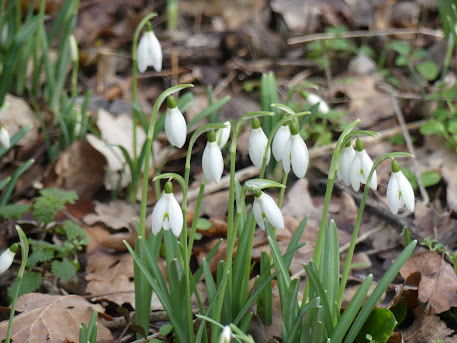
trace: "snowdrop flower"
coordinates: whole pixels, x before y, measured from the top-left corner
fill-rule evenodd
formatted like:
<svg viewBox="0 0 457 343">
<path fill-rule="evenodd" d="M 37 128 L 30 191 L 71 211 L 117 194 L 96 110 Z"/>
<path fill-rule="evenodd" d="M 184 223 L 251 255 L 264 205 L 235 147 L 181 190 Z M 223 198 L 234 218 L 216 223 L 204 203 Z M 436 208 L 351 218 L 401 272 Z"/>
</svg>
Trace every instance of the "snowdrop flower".
<svg viewBox="0 0 457 343">
<path fill-rule="evenodd" d="M 72 62 L 78 62 L 79 58 L 78 49 L 78 45 L 74 35 L 73 34 L 69 36 L 70 54 Z"/>
<path fill-rule="evenodd" d="M 342 149 L 339 160 L 338 165 L 337 176 L 339 181 L 343 180 L 346 186 L 348 186 L 351 184 L 350 169 L 354 157 L 356 153 L 353 147 L 352 146 L 351 142 L 347 142 L 349 143 Z"/>
<path fill-rule="evenodd" d="M 290 125 L 290 136 L 285 145 L 282 155 L 282 159 L 284 172 L 288 174 L 290 172 L 290 168 L 291 164 L 295 175 L 299 178 L 303 178 L 306 172 L 309 162 L 309 156 L 307 147 L 305 143 L 299 134 L 297 125 L 294 123 Z"/>
<path fill-rule="evenodd" d="M 222 149 L 224 147 L 228 140 L 230 135 L 231 125 L 229 121 L 227 121 L 223 124 L 227 126 L 216 131 L 216 141 L 219 146 Z"/>
<path fill-rule="evenodd" d="M 262 166 L 263 158 L 267 144 L 268 140 L 265 134 L 260 126 L 260 121 L 255 117 L 252 121 L 252 128 L 249 140 L 249 155 L 252 162 L 255 166 L 260 168 Z M 270 158 L 270 149 L 268 149 L 267 156 L 266 165 L 268 165 Z"/>
<path fill-rule="evenodd" d="M 4 127 L 0 125 L 0 147 L 7 149 L 10 147 L 10 137 L 8 132 Z"/>
<path fill-rule="evenodd" d="M 142 73 L 145 72 L 148 67 L 151 66 L 157 71 L 161 71 L 162 67 L 162 51 L 160 43 L 152 30 L 149 30 L 144 33 L 139 42 L 138 46 L 137 63 L 138 71 Z"/>
<path fill-rule="evenodd" d="M 283 124 L 277 131 L 273 140 L 272 147 L 272 151 L 274 156 L 277 161 L 281 161 L 284 148 L 290 136 L 290 132 L 289 128 L 287 124 Z"/>
<path fill-rule="evenodd" d="M 313 106 L 318 103 L 319 103 L 318 110 L 319 112 L 324 113 L 328 113 L 329 111 L 329 107 L 325 101 L 319 96 L 312 93 L 309 93 L 307 97 L 307 99 L 310 105 Z"/>
<path fill-rule="evenodd" d="M 232 332 L 230 326 L 228 325 L 226 325 L 222 331 L 222 332 L 219 339 L 219 343 L 230 343 L 231 341 Z"/>
<path fill-rule="evenodd" d="M 171 228 L 173 233 L 176 237 L 180 236 L 183 226 L 183 214 L 180 206 L 172 193 L 173 189 L 171 182 L 167 182 L 164 188 L 164 192 L 155 206 L 152 215 L 152 222 L 151 229 L 153 234 L 156 235 L 161 229 L 168 230 Z"/>
<path fill-rule="evenodd" d="M 392 162 L 392 174 L 387 187 L 387 201 L 390 209 L 393 214 L 397 214 L 399 209 L 404 205 L 412 212 L 414 211 L 415 203 L 414 192 L 410 183 L 401 171 L 398 163 L 395 159 Z"/>
<path fill-rule="evenodd" d="M 282 214 L 280 210 L 273 199 L 268 195 L 263 192 L 259 191 L 254 194 L 254 201 L 253 206 L 254 216 L 257 223 L 261 229 L 265 230 L 264 218 L 266 218 L 270 224 L 278 229 L 284 229 L 284 220 Z"/>
<path fill-rule="evenodd" d="M 356 152 L 352 161 L 350 168 L 350 177 L 352 186 L 355 191 L 358 191 L 360 188 L 360 183 L 366 184 L 369 174 L 373 165 L 372 161 L 366 152 L 363 144 L 361 140 L 357 137 L 356 144 Z M 374 171 L 369 187 L 374 190 L 378 189 L 377 188 L 377 178 L 376 171 Z"/>
<path fill-rule="evenodd" d="M 9 248 L 4 251 L 0 256 L 0 274 L 4 273 L 11 266 L 17 250 L 18 248 L 18 244 L 16 243 Z"/>
<path fill-rule="evenodd" d="M 168 107 L 165 120 L 165 132 L 170 143 L 172 145 L 178 148 L 182 148 L 186 140 L 187 129 L 186 126 L 186 122 L 183 115 L 176 105 L 176 102 L 173 96 L 168 96 L 167 101 Z"/>
<path fill-rule="evenodd" d="M 216 141 L 216 133 L 212 130 L 208 132 L 208 140 L 207 144 L 203 153 L 202 162 L 202 167 L 205 178 L 209 181 L 212 179 L 216 184 L 220 181 L 223 171 L 224 164 L 223 161 L 221 150 L 219 146 Z"/>
</svg>

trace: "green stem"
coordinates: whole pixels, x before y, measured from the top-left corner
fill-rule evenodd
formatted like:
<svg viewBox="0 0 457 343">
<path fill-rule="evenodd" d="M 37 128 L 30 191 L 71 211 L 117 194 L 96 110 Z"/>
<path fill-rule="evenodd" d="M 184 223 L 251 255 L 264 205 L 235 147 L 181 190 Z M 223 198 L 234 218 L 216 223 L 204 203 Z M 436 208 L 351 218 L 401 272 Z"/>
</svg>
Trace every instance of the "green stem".
<svg viewBox="0 0 457 343">
<path fill-rule="evenodd" d="M 338 293 L 337 304 L 338 308 L 341 308 L 344 292 L 349 274 L 351 267 L 352 259 L 360 226 L 368 192 L 370 188 L 368 185 L 370 184 L 373 175 L 377 167 L 380 163 L 386 159 L 391 158 L 403 156 L 411 157 L 412 155 L 406 153 L 396 152 L 384 155 L 378 158 L 373 165 L 367 180 L 364 190 L 363 196 L 360 204 L 358 213 L 354 228 L 343 271 L 340 284 Z"/>
<path fill-rule="evenodd" d="M 198 197 L 194 214 L 194 217 L 192 223 L 191 231 L 189 239 L 188 252 L 188 256 L 191 256 L 192 248 L 193 248 L 194 238 L 196 232 L 199 214 L 200 212 L 201 205 L 203 198 L 206 181 L 205 177 L 204 176 L 201 182 L 201 183 Z"/>
</svg>

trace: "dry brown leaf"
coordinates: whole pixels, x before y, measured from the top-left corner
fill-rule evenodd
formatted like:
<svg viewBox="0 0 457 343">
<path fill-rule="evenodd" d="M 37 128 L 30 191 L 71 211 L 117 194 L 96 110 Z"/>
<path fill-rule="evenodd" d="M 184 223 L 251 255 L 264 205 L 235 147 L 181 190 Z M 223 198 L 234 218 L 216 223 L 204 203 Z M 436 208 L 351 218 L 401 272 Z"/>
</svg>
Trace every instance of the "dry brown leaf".
<svg viewBox="0 0 457 343">
<path fill-rule="evenodd" d="M 86 141 L 76 141 L 68 148 L 54 161 L 46 175 L 44 182 L 46 187 L 56 187 L 68 190 L 75 190 L 81 198 L 91 199 L 93 194 L 95 194 L 103 185 L 105 174 L 105 170 L 106 160 L 102 154 L 96 150 Z"/>
<path fill-rule="evenodd" d="M 403 338 L 405 343 L 428 343 L 442 339 L 444 339 L 453 333 L 454 331 L 448 328 L 444 322 L 440 320 L 439 316 L 433 315 L 428 315 L 423 311 L 423 307 L 419 306 L 413 311 L 415 315 L 415 320 L 411 326 L 402 332 Z"/>
<path fill-rule="evenodd" d="M 418 285 L 418 294 L 420 302 L 427 303 L 426 308 L 430 314 L 438 314 L 446 311 L 453 307 L 457 307 L 457 276 L 451 265 L 444 260 L 438 253 L 430 251 L 425 251 L 414 257 L 409 258 L 400 271 L 401 276 L 406 280 L 411 282 L 410 276 L 414 276 L 418 271 L 421 275 L 420 281 Z"/>
<path fill-rule="evenodd" d="M 135 290 L 133 278 L 134 277 L 133 258 L 129 253 L 117 254 L 108 254 L 102 251 L 98 251 L 93 254 L 88 255 L 86 268 L 87 274 L 85 278 L 88 283 L 86 289 L 86 293 L 94 295 L 94 298 L 108 300 L 120 306 L 126 303 L 135 308 Z M 154 294 L 152 299 L 151 310 L 163 310 L 162 306 L 158 300 L 157 296 Z"/>
<path fill-rule="evenodd" d="M 27 133 L 17 144 L 21 146 L 27 145 L 34 142 L 38 137 L 38 133 L 40 125 L 36 115 L 25 100 L 8 94 L 3 102 L 10 105 L 2 112 L 1 119 L 1 125 L 7 129 L 11 137 L 15 134 L 22 128 L 28 125 L 34 126 Z"/>
<path fill-rule="evenodd" d="M 62 296 L 37 293 L 28 293 L 18 298 L 16 311 L 24 312 L 14 317 L 12 331 L 12 341 L 17 342 L 31 343 L 40 342 L 57 342 L 55 343 L 79 342 L 79 333 L 81 322 L 88 324 L 95 308 L 101 313 L 104 309 L 100 306 L 92 304 L 83 298 L 75 295 Z M 113 338 L 110 331 L 99 323 L 97 339 L 97 342 L 112 342 Z M 8 322 L 7 320 L 0 323 L 0 339 L 5 339 Z"/>
<path fill-rule="evenodd" d="M 139 210 L 137 206 L 131 203 L 121 200 L 113 200 L 107 204 L 99 202 L 95 202 L 95 213 L 91 213 L 86 215 L 83 219 L 85 223 L 89 225 L 93 225 L 97 222 L 104 223 L 108 228 L 112 229 L 117 230 L 125 228 L 129 228 L 133 222 L 133 218 L 139 218 Z"/>
<path fill-rule="evenodd" d="M 394 113 L 393 105 L 389 97 L 386 97 L 384 93 L 378 90 L 377 83 L 381 81 L 381 77 L 375 74 L 365 75 L 358 75 L 357 74 L 344 76 L 345 81 L 350 78 L 351 82 L 341 82 L 341 91 L 351 99 L 349 105 L 349 114 L 346 119 L 350 122 L 356 119 L 361 119 L 360 125 L 364 127 L 372 127 L 380 120 L 392 117 Z"/>
</svg>

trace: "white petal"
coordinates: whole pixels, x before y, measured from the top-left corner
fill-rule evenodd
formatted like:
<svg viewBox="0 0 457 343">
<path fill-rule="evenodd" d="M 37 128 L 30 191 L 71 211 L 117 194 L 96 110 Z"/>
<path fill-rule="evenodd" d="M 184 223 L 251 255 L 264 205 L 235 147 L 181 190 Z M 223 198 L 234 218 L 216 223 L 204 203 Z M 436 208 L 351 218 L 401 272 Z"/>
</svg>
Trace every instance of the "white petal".
<svg viewBox="0 0 457 343">
<path fill-rule="evenodd" d="M 155 206 L 152 214 L 151 229 L 153 234 L 156 235 L 161 229 L 163 225 L 166 208 L 168 207 L 166 193 L 163 192 L 161 197 L 158 201 Z"/>
<path fill-rule="evenodd" d="M 254 196 L 253 208 L 252 208 L 254 215 L 254 217 L 259 227 L 263 230 L 265 230 L 265 226 L 261 207 L 259 198 L 255 197 Z"/>
<path fill-rule="evenodd" d="M 350 175 L 351 183 L 353 188 L 356 192 L 360 190 L 361 174 L 360 170 L 361 166 L 361 160 L 359 154 L 361 153 L 357 152 L 356 153 L 353 159 L 350 169 Z"/>
<path fill-rule="evenodd" d="M 219 183 L 223 172 L 223 159 L 221 151 L 217 143 L 215 142 L 208 142 L 203 153 L 202 162 L 202 166 L 203 172 L 205 176 L 208 181 L 213 180 L 215 183 Z"/>
<path fill-rule="evenodd" d="M 360 152 L 361 156 L 361 165 L 362 163 L 363 176 L 362 183 L 366 183 L 368 177 L 371 170 L 373 166 L 373 162 L 372 161 L 366 152 L 366 150 L 364 150 Z M 373 190 L 377 190 L 377 175 L 375 170 L 373 174 L 369 187 Z"/>
<path fill-rule="evenodd" d="M 0 146 L 6 149 L 8 149 L 10 146 L 10 137 L 8 131 L 2 126 L 0 129 Z"/>
<path fill-rule="evenodd" d="M 179 237 L 183 228 L 183 215 L 182 210 L 179 204 L 172 193 L 170 194 L 169 207 L 169 212 L 168 210 L 170 224 L 173 234 L 177 237 Z"/>
<path fill-rule="evenodd" d="M 148 31 L 144 33 L 139 42 L 138 47 L 137 64 L 139 72 L 145 72 L 148 66 L 152 66 L 156 71 L 160 71 L 162 68 L 162 51 L 160 43 L 155 35 L 152 31 Z"/>
<path fill-rule="evenodd" d="M 401 195 L 407 208 L 412 212 L 414 212 L 415 202 L 414 191 L 409 181 L 408 180 L 400 170 L 399 173 L 399 181 L 398 179 Z"/>
<path fill-rule="evenodd" d="M 291 162 L 294 173 L 298 178 L 303 178 L 307 170 L 309 162 L 309 156 L 307 147 L 301 136 L 297 134 L 290 137 L 291 145 Z"/>
<path fill-rule="evenodd" d="M 387 187 L 387 191 L 386 195 L 388 204 L 391 211 L 394 215 L 398 213 L 399 208 L 401 207 L 400 195 L 400 191 L 398 183 L 398 179 L 396 175 L 398 173 L 392 173 L 392 174 Z"/>
<path fill-rule="evenodd" d="M 271 197 L 265 193 L 261 193 L 263 194 L 259 197 L 261 198 L 261 203 L 262 211 L 272 226 L 277 228 L 280 229 L 284 229 L 284 221 L 283 216 L 279 208 Z"/>
<path fill-rule="evenodd" d="M 285 173 L 288 174 L 290 171 L 290 167 L 291 149 L 291 143 L 290 136 L 289 139 L 287 141 L 283 150 L 282 157 L 283 168 Z"/>
<path fill-rule="evenodd" d="M 224 122 L 225 128 L 219 129 L 216 132 L 216 141 L 221 149 L 224 147 L 228 140 L 230 135 L 231 125 L 229 121 L 225 121 L 227 122 Z"/>
<path fill-rule="evenodd" d="M 186 123 L 184 117 L 178 108 L 179 107 L 175 107 L 167 110 L 165 121 L 165 131 L 169 141 L 172 145 L 178 148 L 182 148 L 186 140 L 186 136 L 187 132 Z"/>
<path fill-rule="evenodd" d="M 308 101 L 312 106 L 318 103 L 319 103 L 318 110 L 319 112 L 324 113 L 328 113 L 329 111 L 329 107 L 325 101 L 319 96 L 312 93 L 309 93 L 307 99 Z"/>
<path fill-rule="evenodd" d="M 276 133 L 274 139 L 273 138 L 272 149 L 273 155 L 277 161 L 281 161 L 282 157 L 282 154 L 286 143 L 289 138 L 290 134 L 290 131 L 288 126 L 281 126 Z"/>
<path fill-rule="evenodd" d="M 8 247 L 0 256 L 0 274 L 6 271 L 11 265 L 14 259 L 15 253 L 11 252 L 11 251 Z"/>
<path fill-rule="evenodd" d="M 222 331 L 221 335 L 219 339 L 219 343 L 230 343 L 231 341 L 232 332 L 230 326 L 228 325 L 226 325 Z"/>
<path fill-rule="evenodd" d="M 261 128 L 256 129 L 252 129 L 249 140 L 249 155 L 252 162 L 255 166 L 260 168 L 262 166 L 263 158 L 268 140 L 265 134 Z M 266 165 L 268 165 L 270 158 L 270 149 L 268 149 L 267 156 Z"/>
<path fill-rule="evenodd" d="M 341 180 L 341 178 L 348 187 L 351 183 L 350 173 L 350 169 L 353 159 L 355 155 L 355 149 L 351 146 L 348 147 L 344 147 L 342 151 L 340 156 L 339 165 L 337 173 L 338 179 Z"/>
</svg>

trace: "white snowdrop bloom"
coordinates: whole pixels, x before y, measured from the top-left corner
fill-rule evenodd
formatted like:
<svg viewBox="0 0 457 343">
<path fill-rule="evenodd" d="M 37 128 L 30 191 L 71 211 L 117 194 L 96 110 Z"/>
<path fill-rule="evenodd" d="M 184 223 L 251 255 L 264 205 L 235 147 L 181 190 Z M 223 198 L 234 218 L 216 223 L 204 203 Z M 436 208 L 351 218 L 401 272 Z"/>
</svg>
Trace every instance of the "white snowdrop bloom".
<svg viewBox="0 0 457 343">
<path fill-rule="evenodd" d="M 415 203 L 414 192 L 412 186 L 408 180 L 401 171 L 398 163 L 395 159 L 392 162 L 392 174 L 387 187 L 387 201 L 390 209 L 393 214 L 397 214 L 399 209 L 404 205 L 412 212 L 414 211 Z"/>
<path fill-rule="evenodd" d="M 172 192 L 172 186 L 171 182 L 167 182 L 163 193 L 159 200 L 156 204 L 153 211 L 152 216 L 152 222 L 151 229 L 153 234 L 156 235 L 162 229 L 167 230 L 171 229 L 173 233 L 176 237 L 180 236 L 183 226 L 183 215 L 182 210 L 179 204 L 175 198 Z"/>
<path fill-rule="evenodd" d="M 338 164 L 337 176 L 339 181 L 343 180 L 346 186 L 348 186 L 351 184 L 350 169 L 354 157 L 356 152 L 352 146 L 351 142 L 349 142 L 347 146 L 343 148 L 341 152 L 340 157 Z"/>
<path fill-rule="evenodd" d="M 252 127 L 249 140 L 249 155 L 252 162 L 255 166 L 261 168 L 265 151 L 268 141 L 267 137 L 260 126 L 260 122 L 256 117 L 252 121 Z M 270 149 L 268 149 L 267 156 L 266 165 L 268 165 L 270 158 Z"/>
<path fill-rule="evenodd" d="M 309 162 L 309 155 L 307 147 L 305 143 L 301 137 L 298 132 L 298 128 L 296 124 L 292 124 L 290 127 L 290 136 L 285 145 L 282 155 L 282 160 L 284 172 L 288 174 L 290 171 L 290 167 L 292 164 L 293 173 L 299 178 L 303 178 L 307 170 Z"/>
<path fill-rule="evenodd" d="M 10 137 L 8 132 L 4 127 L 0 125 L 0 146 L 6 149 L 8 149 L 10 146 Z"/>
<path fill-rule="evenodd" d="M 141 38 L 138 45 L 137 62 L 138 71 L 142 73 L 145 72 L 148 67 L 151 66 L 157 71 L 161 71 L 162 67 L 162 49 L 159 41 L 153 31 L 146 31 Z"/>
<path fill-rule="evenodd" d="M 180 110 L 177 108 L 175 100 L 173 96 L 168 96 L 167 101 L 168 107 L 165 120 L 165 132 L 170 143 L 172 145 L 178 148 L 182 148 L 186 140 L 187 131 L 186 122 L 184 117 Z"/>
<path fill-rule="evenodd" d="M 224 147 L 228 140 L 230 135 L 231 125 L 229 121 L 225 121 L 227 122 L 224 122 L 225 128 L 218 129 L 216 132 L 216 141 L 219 146 L 222 149 Z"/>
<path fill-rule="evenodd" d="M 216 184 L 219 183 L 223 172 L 224 165 L 221 150 L 219 146 L 216 141 L 216 137 L 214 131 L 208 131 L 208 140 L 207 144 L 203 153 L 202 162 L 202 167 L 205 178 L 209 181 L 213 179 Z"/>
<path fill-rule="evenodd" d="M 274 156 L 277 161 L 281 161 L 284 148 L 290 136 L 290 131 L 288 125 L 286 124 L 287 125 L 282 125 L 277 131 L 273 140 L 272 147 L 273 156 Z"/>
<path fill-rule="evenodd" d="M 254 194 L 254 199 L 253 206 L 254 216 L 257 223 L 261 229 L 265 230 L 264 218 L 266 218 L 271 225 L 272 226 L 278 229 L 284 229 L 284 220 L 281 212 L 279 208 L 274 201 L 270 196 L 263 192 L 259 191 L 258 193 Z"/>
<path fill-rule="evenodd" d="M 13 244 L 10 248 L 5 249 L 3 252 L 0 256 L 0 274 L 4 273 L 7 269 L 9 269 L 12 264 L 13 261 L 17 250 L 17 244 Z"/>
<path fill-rule="evenodd" d="M 69 36 L 70 54 L 72 62 L 76 62 L 79 60 L 78 47 L 78 45 L 75 37 L 73 34 Z"/>
<path fill-rule="evenodd" d="M 232 331 L 229 325 L 226 325 L 223 329 L 219 339 L 219 343 L 230 343 L 231 341 Z"/>
<path fill-rule="evenodd" d="M 324 113 L 328 113 L 329 111 L 329 107 L 325 101 L 319 96 L 315 94 L 311 93 L 309 93 L 307 99 L 310 105 L 313 106 L 318 103 L 319 103 L 318 110 L 319 112 Z"/>
<path fill-rule="evenodd" d="M 366 184 L 369 174 L 373 165 L 372 161 L 366 152 L 363 145 L 362 141 L 357 137 L 356 146 L 356 152 L 352 161 L 350 168 L 350 177 L 352 186 L 355 191 L 358 191 L 360 188 L 360 183 Z M 373 190 L 377 190 L 377 178 L 376 171 L 374 171 L 369 187 Z"/>
</svg>

